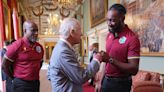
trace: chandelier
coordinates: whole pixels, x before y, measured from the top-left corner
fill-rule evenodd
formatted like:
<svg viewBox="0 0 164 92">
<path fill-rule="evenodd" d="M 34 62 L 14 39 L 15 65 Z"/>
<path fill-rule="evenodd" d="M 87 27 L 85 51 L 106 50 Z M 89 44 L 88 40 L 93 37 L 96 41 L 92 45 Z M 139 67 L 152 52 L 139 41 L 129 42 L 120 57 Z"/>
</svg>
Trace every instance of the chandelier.
<svg viewBox="0 0 164 92">
<path fill-rule="evenodd" d="M 49 17 L 47 20 L 49 22 L 47 23 L 53 26 L 57 26 L 60 22 L 61 21 L 57 14 L 51 14 L 50 12 Z"/>
<path fill-rule="evenodd" d="M 49 26 L 48 24 L 48 28 L 47 28 L 45 33 L 43 34 L 47 35 L 51 35 L 58 34 L 60 33 L 58 32 L 60 24 L 62 21 L 57 14 L 50 13 L 48 18 L 47 19 Z"/>
<path fill-rule="evenodd" d="M 43 14 L 44 10 L 52 12 L 56 10 L 59 10 L 60 15 L 63 17 L 67 17 L 69 16 L 71 11 L 75 11 L 76 6 L 82 4 L 82 0 L 41 0 L 40 5 L 36 6 L 37 7 L 32 7 L 32 9 L 31 9 L 33 14 L 36 16 L 41 16 Z"/>
</svg>

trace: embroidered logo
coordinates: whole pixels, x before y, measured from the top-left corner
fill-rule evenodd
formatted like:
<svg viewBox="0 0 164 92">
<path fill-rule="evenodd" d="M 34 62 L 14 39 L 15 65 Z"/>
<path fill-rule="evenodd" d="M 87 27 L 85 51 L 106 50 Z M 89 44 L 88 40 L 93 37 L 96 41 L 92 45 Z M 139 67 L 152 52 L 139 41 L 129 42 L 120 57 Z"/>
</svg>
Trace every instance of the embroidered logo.
<svg viewBox="0 0 164 92">
<path fill-rule="evenodd" d="M 37 45 L 36 50 L 38 53 L 41 53 L 41 48 L 42 47 L 38 46 Z"/>
<path fill-rule="evenodd" d="M 122 44 L 126 42 L 126 37 L 124 36 L 119 39 L 119 43 Z"/>
</svg>

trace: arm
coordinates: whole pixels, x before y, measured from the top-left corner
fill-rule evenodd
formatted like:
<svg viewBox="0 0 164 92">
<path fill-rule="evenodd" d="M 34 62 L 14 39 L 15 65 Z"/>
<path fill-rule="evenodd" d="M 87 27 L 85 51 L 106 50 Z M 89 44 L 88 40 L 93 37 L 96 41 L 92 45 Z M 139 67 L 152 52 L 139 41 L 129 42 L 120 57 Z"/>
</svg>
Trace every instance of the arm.
<svg viewBox="0 0 164 92">
<path fill-rule="evenodd" d="M 139 66 L 139 59 L 128 59 L 128 63 L 126 63 L 120 62 L 114 59 L 114 62 L 112 64 L 119 68 L 122 72 L 124 72 L 128 74 L 129 73 L 133 75 L 137 74 Z"/>
<path fill-rule="evenodd" d="M 17 52 L 21 45 L 21 40 L 19 40 L 13 43 L 7 47 L 7 50 L 2 60 L 2 68 L 7 75 L 12 78 L 13 78 L 13 67 L 12 66 L 17 56 Z"/>
<path fill-rule="evenodd" d="M 73 55 L 71 54 L 73 53 L 68 53 L 71 51 L 63 51 L 65 52 L 61 53 L 60 64 L 62 67 L 63 71 L 69 79 L 71 81 L 77 84 L 81 84 L 80 85 L 87 81 L 89 79 L 96 74 L 99 68 L 99 66 L 98 62 L 93 60 L 87 67 L 86 69 L 82 68 L 77 61 L 77 58 Z"/>
<path fill-rule="evenodd" d="M 106 63 L 102 62 L 100 66 L 100 68 L 97 74 L 96 73 L 96 78 L 95 81 L 96 79 L 95 85 L 96 83 L 95 88 L 95 92 L 101 92 L 101 84 L 105 74 L 105 69 Z"/>
<path fill-rule="evenodd" d="M 13 78 L 13 74 L 12 65 L 13 63 L 6 58 L 4 57 L 2 61 L 2 68 L 7 75 L 11 78 Z"/>
</svg>

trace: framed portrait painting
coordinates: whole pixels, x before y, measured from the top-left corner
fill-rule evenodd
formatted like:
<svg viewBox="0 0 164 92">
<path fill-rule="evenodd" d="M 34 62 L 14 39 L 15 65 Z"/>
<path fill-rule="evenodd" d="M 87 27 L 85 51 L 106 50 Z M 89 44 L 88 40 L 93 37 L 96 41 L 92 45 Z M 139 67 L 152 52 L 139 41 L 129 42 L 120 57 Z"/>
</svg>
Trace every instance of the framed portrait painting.
<svg viewBox="0 0 164 92">
<path fill-rule="evenodd" d="M 164 4 L 163 0 L 123 0 L 123 3 L 127 10 L 127 12 L 125 22 L 138 36 L 140 41 L 141 46 L 140 51 L 141 49 L 141 55 L 144 56 L 164 56 L 164 22 L 163 24 L 164 18 Z"/>
<path fill-rule="evenodd" d="M 93 27 L 101 23 L 105 20 L 105 18 L 107 11 L 108 4 L 108 0 L 90 0 L 90 13 L 91 27 Z"/>
</svg>

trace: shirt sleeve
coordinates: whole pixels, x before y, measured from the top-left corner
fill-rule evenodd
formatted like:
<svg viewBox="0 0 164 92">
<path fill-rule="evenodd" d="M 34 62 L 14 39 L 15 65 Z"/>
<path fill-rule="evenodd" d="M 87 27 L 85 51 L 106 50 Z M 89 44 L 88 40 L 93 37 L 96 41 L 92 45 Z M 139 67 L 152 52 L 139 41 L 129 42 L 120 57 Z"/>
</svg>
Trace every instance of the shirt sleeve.
<svg viewBox="0 0 164 92">
<path fill-rule="evenodd" d="M 6 57 L 9 61 L 14 62 L 16 58 L 18 50 L 21 45 L 21 40 L 17 40 L 19 41 L 16 41 L 7 47 L 7 51 L 5 55 L 5 59 Z"/>
<path fill-rule="evenodd" d="M 63 71 L 69 79 L 71 81 L 75 83 L 76 84 L 82 84 L 92 77 L 93 76 L 97 74 L 95 73 L 97 73 L 99 69 L 99 65 L 98 62 L 94 61 L 93 61 L 88 65 L 86 69 L 82 68 L 77 61 L 76 57 L 70 53 L 66 51 L 62 53 L 61 56 L 61 64 Z"/>
<path fill-rule="evenodd" d="M 133 59 L 140 58 L 140 44 L 139 39 L 135 36 L 136 37 L 132 37 L 129 43 L 128 52 L 128 59 Z"/>
</svg>

